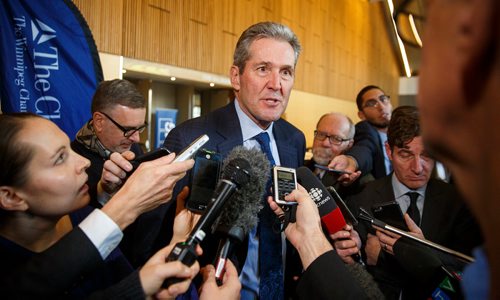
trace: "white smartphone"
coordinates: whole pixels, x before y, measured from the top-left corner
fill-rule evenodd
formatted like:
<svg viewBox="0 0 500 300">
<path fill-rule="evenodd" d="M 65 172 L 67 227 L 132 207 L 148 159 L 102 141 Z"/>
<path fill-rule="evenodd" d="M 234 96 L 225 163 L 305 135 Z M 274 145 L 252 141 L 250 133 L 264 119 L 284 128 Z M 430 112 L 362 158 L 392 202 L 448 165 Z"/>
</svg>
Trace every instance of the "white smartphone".
<svg viewBox="0 0 500 300">
<path fill-rule="evenodd" d="M 174 162 L 179 162 L 184 161 L 193 157 L 195 154 L 209 139 L 208 135 L 204 134 L 195 140 L 188 146 L 179 153 L 174 160 Z"/>
</svg>

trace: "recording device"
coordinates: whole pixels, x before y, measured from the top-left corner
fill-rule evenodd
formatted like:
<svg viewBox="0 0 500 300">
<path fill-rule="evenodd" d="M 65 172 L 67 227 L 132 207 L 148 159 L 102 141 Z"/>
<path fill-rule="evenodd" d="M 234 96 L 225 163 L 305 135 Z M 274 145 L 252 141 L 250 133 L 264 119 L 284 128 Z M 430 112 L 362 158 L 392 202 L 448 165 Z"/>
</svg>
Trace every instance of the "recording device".
<svg viewBox="0 0 500 300">
<path fill-rule="evenodd" d="M 404 219 L 403 214 L 400 207 L 398 203 L 394 201 L 392 201 L 372 206 L 372 211 L 375 218 L 380 220 L 390 225 L 403 230 L 408 231 L 409 230 Z"/>
<path fill-rule="evenodd" d="M 167 155 L 171 153 L 170 152 L 169 150 L 163 147 L 159 148 L 151 151 L 143 154 L 144 155 L 139 156 L 129 162 L 132 164 L 132 170 L 128 172 L 128 175 L 132 174 L 138 167 L 142 162 L 144 162 L 154 160 Z"/>
<path fill-rule="evenodd" d="M 219 182 L 213 194 L 207 209 L 190 233 L 188 239 L 184 242 L 177 243 L 167 258 L 166 262 L 175 261 L 180 261 L 184 264 L 190 266 L 194 263 L 197 257 L 195 250 L 197 245 L 201 243 L 217 218 L 226 201 L 230 198 L 237 189 L 245 186 L 253 175 L 250 172 L 251 169 L 249 163 L 246 159 L 238 157 L 229 161 L 224 160 L 223 177 Z M 175 277 L 167 279 L 161 287 L 167 287 L 174 283 L 183 280 Z"/>
<path fill-rule="evenodd" d="M 345 174 L 351 174 L 353 173 L 345 170 L 342 170 L 332 169 L 322 165 L 316 164 L 314 166 L 319 169 L 334 173 L 336 173 L 340 175 Z"/>
<path fill-rule="evenodd" d="M 225 266 L 228 258 L 231 257 L 235 246 L 241 243 L 247 235 L 250 230 L 258 224 L 258 214 L 262 207 L 262 199 L 265 194 L 266 184 L 269 178 L 269 162 L 266 156 L 263 152 L 256 149 L 246 149 L 242 146 L 238 146 L 232 150 L 227 159 L 233 159 L 237 157 L 242 157 L 247 159 L 251 167 L 251 176 L 248 184 L 236 191 L 229 202 L 224 207 L 219 218 L 216 222 L 216 232 L 225 237 L 220 243 L 214 263 L 216 274 L 216 280 L 220 286 L 225 270 Z"/>
<path fill-rule="evenodd" d="M 274 200 L 277 204 L 282 205 L 294 205 L 298 203 L 294 201 L 286 201 L 284 198 L 297 188 L 296 172 L 295 169 L 278 166 L 273 166 L 273 184 Z"/>
<path fill-rule="evenodd" d="M 333 234 L 343 228 L 346 224 L 346 222 L 339 207 L 338 207 L 330 194 L 318 178 L 306 167 L 302 166 L 296 170 L 298 182 L 307 190 L 312 199 L 318 207 L 319 212 L 323 224 L 328 230 L 329 234 Z"/>
<path fill-rule="evenodd" d="M 200 149 L 196 154 L 194 158 L 195 162 L 189 178 L 189 195 L 186 201 L 186 208 L 197 213 L 203 213 L 209 204 L 209 200 L 207 196 L 213 193 L 221 174 L 222 164 L 222 160 L 221 155 L 215 152 L 204 149 Z"/>
<path fill-rule="evenodd" d="M 209 138 L 205 133 L 204 135 L 200 136 L 178 154 L 174 160 L 174 162 L 181 162 L 189 159 L 193 157 L 196 152 L 207 142 L 208 142 Z"/>
<path fill-rule="evenodd" d="M 369 223 L 375 227 L 381 228 L 409 239 L 432 248 L 451 255 L 455 257 L 460 259 L 465 262 L 470 263 L 475 261 L 474 258 L 449 248 L 443 246 L 433 242 L 426 239 L 420 238 L 413 235 L 408 232 L 402 230 L 387 224 L 378 219 L 374 218 L 362 207 L 359 208 L 360 211 L 358 217 L 358 218 Z"/>
</svg>

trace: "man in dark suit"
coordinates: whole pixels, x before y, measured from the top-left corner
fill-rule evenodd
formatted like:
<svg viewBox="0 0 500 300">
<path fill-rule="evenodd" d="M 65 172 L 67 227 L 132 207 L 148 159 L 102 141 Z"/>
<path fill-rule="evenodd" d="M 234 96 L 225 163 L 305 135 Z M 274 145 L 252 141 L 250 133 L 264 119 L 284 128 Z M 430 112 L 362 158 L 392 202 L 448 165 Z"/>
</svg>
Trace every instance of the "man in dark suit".
<svg viewBox="0 0 500 300">
<path fill-rule="evenodd" d="M 294 81 L 295 68 L 300 50 L 300 46 L 296 35 L 286 26 L 270 22 L 264 22 L 253 25 L 243 32 L 236 46 L 233 64 L 230 70 L 230 78 L 235 94 L 235 100 L 223 107 L 205 116 L 187 121 L 174 128 L 168 135 L 164 144 L 171 151 L 178 152 L 201 134 L 206 134 L 211 138 L 204 148 L 218 152 L 224 156 L 236 146 L 241 145 L 248 148 L 259 147 L 264 150 L 257 138 L 262 132 L 270 139 L 268 146 L 275 164 L 293 168 L 303 165 L 305 150 L 305 138 L 302 132 L 289 123 L 280 118 L 286 108 Z M 259 242 L 259 236 L 254 228 L 249 237 L 247 257 L 240 260 L 242 287 L 242 299 L 269 298 L 279 299 L 283 297 L 282 291 L 283 274 L 273 280 L 279 286 L 259 295 L 263 291 L 259 283 L 266 274 L 260 274 L 259 251 L 263 244 Z M 208 247 L 204 247 L 206 259 L 213 260 Z M 259 230 L 269 229 L 261 221 Z M 280 233 L 274 233 L 278 240 L 282 240 Z M 270 208 L 265 204 L 263 211 Z M 260 220 L 263 213 L 261 210 Z"/>
<path fill-rule="evenodd" d="M 434 162 L 425 149 L 420 135 L 419 116 L 417 108 L 409 106 L 401 106 L 394 111 L 388 130 L 388 142 L 386 149 L 394 168 L 394 173 L 367 184 L 361 193 L 349 199 L 349 203 L 357 215 L 360 206 L 371 213 L 372 207 L 390 201 L 396 201 L 399 205 L 402 212 L 407 212 L 405 219 L 408 228 L 413 232 L 434 242 L 464 253 L 470 254 L 473 247 L 477 246 L 481 241 L 479 230 L 468 209 L 464 204 L 454 186 L 438 180 L 430 178 Z M 392 244 L 380 240 L 387 241 L 386 236 L 380 231 L 375 232 L 368 224 L 361 222 L 356 229 L 361 239 L 369 271 L 371 272 L 388 299 L 399 299 L 402 288 L 404 298 L 411 298 L 411 293 L 404 292 L 411 284 L 393 256 Z M 337 240 L 335 245 L 340 255 L 345 251 L 345 241 Z"/>
<path fill-rule="evenodd" d="M 387 129 L 391 118 L 392 108 L 389 96 L 380 88 L 372 84 L 361 89 L 356 98 L 356 102 L 358 109 L 358 116 L 362 121 L 356 124 L 354 140 L 353 146 L 343 155 L 336 156 L 330 164 L 331 168 L 353 172 L 360 170 L 362 175 L 371 173 L 375 179 L 383 177 L 390 173 L 392 169 L 390 161 L 384 149 L 384 145 L 387 139 Z M 344 175 L 340 178 L 343 182 L 352 183 L 357 177 Z"/>
</svg>

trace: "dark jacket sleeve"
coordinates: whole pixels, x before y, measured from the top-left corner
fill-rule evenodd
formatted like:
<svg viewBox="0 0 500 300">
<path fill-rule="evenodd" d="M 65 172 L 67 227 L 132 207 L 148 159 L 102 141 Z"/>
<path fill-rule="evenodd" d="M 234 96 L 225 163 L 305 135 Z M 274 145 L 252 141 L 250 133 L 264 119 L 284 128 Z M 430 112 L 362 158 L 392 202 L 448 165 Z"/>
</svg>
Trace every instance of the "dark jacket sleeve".
<svg viewBox="0 0 500 300">
<path fill-rule="evenodd" d="M 297 294 L 300 299 L 319 299 L 367 299 L 366 295 L 357 281 L 349 272 L 344 264 L 332 249 L 320 256 L 307 268 L 299 282 L 297 289 Z"/>
<path fill-rule="evenodd" d="M 88 298 L 89 300 L 112 299 L 144 299 L 146 298 L 141 284 L 138 271 L 135 271 L 125 278 L 118 283 L 104 290 L 95 292 Z"/>
<path fill-rule="evenodd" d="M 35 256 L 12 272 L 5 275 L 0 282 L 0 288 L 3 296 L 21 299 L 49 298 L 61 294 L 61 292 L 69 289 L 75 281 L 79 279 L 81 275 L 91 271 L 104 263 L 98 251 L 82 230 L 76 226 L 72 231 L 51 247 L 45 251 Z"/>
</svg>

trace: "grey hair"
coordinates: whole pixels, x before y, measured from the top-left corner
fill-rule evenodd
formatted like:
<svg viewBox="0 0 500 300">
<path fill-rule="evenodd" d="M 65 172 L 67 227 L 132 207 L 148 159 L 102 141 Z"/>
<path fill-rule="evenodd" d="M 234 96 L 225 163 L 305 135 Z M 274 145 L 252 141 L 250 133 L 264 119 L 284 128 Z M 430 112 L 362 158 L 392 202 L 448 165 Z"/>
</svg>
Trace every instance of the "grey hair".
<svg viewBox="0 0 500 300">
<path fill-rule="evenodd" d="M 290 44 L 294 51 L 295 56 L 294 67 L 296 64 L 301 50 L 301 46 L 297 37 L 291 29 L 285 25 L 273 22 L 261 22 L 251 26 L 244 31 L 237 42 L 233 58 L 233 65 L 237 66 L 241 75 L 250 56 L 249 49 L 254 41 L 264 38 L 267 38 L 285 41 Z"/>
</svg>

